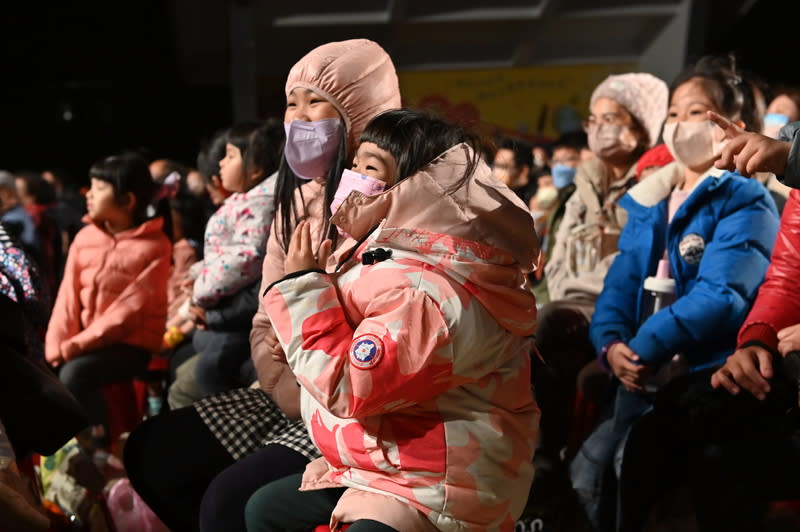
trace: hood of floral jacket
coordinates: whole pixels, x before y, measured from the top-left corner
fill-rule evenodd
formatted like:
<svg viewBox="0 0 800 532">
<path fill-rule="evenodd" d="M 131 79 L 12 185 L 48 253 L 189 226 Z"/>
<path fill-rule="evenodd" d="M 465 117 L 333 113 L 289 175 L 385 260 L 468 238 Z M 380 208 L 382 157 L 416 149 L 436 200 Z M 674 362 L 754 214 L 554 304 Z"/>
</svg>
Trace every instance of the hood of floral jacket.
<svg viewBox="0 0 800 532">
<path fill-rule="evenodd" d="M 345 200 L 331 221 L 355 239 L 364 242 L 359 248 L 359 255 L 370 248 L 385 247 L 401 253 L 409 252 L 464 285 L 504 328 L 515 334 L 524 336 L 534 333 L 536 312 L 535 298 L 526 286 L 526 274 L 538 268 L 540 252 L 532 215 L 517 195 L 495 177 L 484 161 L 479 161 L 473 173 L 461 183 L 474 153 L 467 144 L 459 144 L 446 151 L 417 173 L 399 182 L 381 194 L 370 197 L 354 190 Z"/>
</svg>

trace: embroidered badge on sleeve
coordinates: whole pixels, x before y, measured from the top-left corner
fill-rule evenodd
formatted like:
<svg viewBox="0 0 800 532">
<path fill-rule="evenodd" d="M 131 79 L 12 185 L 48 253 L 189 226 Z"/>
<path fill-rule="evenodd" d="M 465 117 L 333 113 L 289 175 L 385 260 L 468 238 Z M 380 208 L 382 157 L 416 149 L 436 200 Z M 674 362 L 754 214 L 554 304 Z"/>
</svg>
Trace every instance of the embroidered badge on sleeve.
<svg viewBox="0 0 800 532">
<path fill-rule="evenodd" d="M 356 338 L 351 345 L 349 352 L 352 365 L 360 369 L 368 369 L 374 367 L 381 359 L 383 352 L 383 345 L 381 340 L 376 336 L 370 334 L 366 334 Z"/>
</svg>

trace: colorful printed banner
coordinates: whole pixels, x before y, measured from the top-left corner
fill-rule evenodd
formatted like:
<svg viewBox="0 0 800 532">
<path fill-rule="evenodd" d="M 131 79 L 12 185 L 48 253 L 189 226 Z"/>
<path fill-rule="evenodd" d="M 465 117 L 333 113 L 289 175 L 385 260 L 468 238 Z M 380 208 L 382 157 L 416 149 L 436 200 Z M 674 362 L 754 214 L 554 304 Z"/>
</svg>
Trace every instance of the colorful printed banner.
<svg viewBox="0 0 800 532">
<path fill-rule="evenodd" d="M 496 134 L 520 136 L 532 142 L 542 142 L 555 139 L 560 133 L 580 129 L 582 119 L 588 114 L 588 105 L 592 90 L 608 75 L 636 70 L 634 64 L 606 64 L 602 65 L 582 65 L 470 70 L 400 72 L 399 77 L 404 106 L 419 110 L 426 110 L 444 118 L 475 128 L 484 135 Z"/>
</svg>

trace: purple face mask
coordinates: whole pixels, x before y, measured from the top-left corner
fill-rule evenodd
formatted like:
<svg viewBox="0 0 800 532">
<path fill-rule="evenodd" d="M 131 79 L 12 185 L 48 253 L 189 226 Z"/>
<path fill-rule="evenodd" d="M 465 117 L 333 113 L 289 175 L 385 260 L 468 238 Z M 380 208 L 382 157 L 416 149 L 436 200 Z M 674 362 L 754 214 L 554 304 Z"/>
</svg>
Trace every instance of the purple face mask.
<svg viewBox="0 0 800 532">
<path fill-rule="evenodd" d="M 287 163 L 292 170 L 298 177 L 308 180 L 323 176 L 328 172 L 339 148 L 344 129 L 341 119 L 324 119 L 310 122 L 296 120 L 285 124 L 286 139 L 284 152 Z"/>
<path fill-rule="evenodd" d="M 384 191 L 385 187 L 385 183 L 373 177 L 361 174 L 348 169 L 344 169 L 339 184 L 331 204 L 331 213 L 335 214 L 340 206 L 352 191 L 358 191 L 368 196 L 376 195 Z"/>
</svg>

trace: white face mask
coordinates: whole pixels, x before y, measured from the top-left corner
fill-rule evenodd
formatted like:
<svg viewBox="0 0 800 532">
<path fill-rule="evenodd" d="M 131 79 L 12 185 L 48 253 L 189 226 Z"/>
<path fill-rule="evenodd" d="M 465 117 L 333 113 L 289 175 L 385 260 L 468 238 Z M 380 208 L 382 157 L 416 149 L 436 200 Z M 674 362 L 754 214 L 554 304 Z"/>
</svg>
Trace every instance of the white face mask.
<svg viewBox="0 0 800 532">
<path fill-rule="evenodd" d="M 664 142 L 675 159 L 682 165 L 691 169 L 707 169 L 721 150 L 726 141 L 719 142 L 715 141 L 717 126 L 710 120 L 703 121 L 684 121 L 668 123 L 664 125 L 663 136 Z"/>
<path fill-rule="evenodd" d="M 558 189 L 554 186 L 550 186 L 546 187 L 540 187 L 537 191 L 535 196 L 539 210 L 546 210 L 553 206 L 558 198 Z"/>
<path fill-rule="evenodd" d="M 635 139 L 629 134 L 625 134 L 629 129 L 625 126 L 614 124 L 598 124 L 590 127 L 587 133 L 587 137 L 589 149 L 598 157 L 603 160 L 608 160 L 613 158 L 627 155 L 633 152 L 637 146 Z"/>
</svg>

